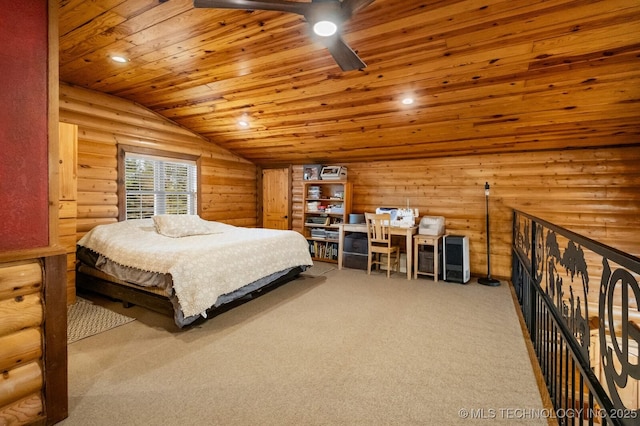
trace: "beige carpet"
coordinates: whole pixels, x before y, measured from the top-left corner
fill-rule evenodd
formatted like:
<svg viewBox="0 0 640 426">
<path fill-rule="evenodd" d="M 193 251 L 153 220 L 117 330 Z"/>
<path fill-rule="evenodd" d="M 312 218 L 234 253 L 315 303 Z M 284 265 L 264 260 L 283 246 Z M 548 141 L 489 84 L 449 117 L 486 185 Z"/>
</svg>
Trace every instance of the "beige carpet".
<svg viewBox="0 0 640 426">
<path fill-rule="evenodd" d="M 67 343 L 70 344 L 90 336 L 95 335 L 131 322 L 135 320 L 135 318 L 128 317 L 104 308 L 89 301 L 78 297 L 75 304 L 68 306 L 67 321 Z"/>
<path fill-rule="evenodd" d="M 320 276 L 330 271 L 337 269 L 337 265 L 329 262 L 324 262 L 314 261 L 314 265 L 303 272 L 304 275 L 311 276 L 316 276 L 314 277 Z"/>
<path fill-rule="evenodd" d="M 138 320 L 69 346 L 69 417 L 62 425 L 401 425 L 503 424 L 546 425 L 546 419 L 532 418 L 542 412 L 543 407 L 508 285 L 493 288 L 472 283 L 464 285 L 420 279 L 408 281 L 404 275 L 387 276 L 355 270 L 331 270 L 318 277 L 304 276 L 188 330 L 176 331 L 171 319 L 136 307 L 125 312 Z M 118 303 L 110 308 L 123 310 Z"/>
</svg>

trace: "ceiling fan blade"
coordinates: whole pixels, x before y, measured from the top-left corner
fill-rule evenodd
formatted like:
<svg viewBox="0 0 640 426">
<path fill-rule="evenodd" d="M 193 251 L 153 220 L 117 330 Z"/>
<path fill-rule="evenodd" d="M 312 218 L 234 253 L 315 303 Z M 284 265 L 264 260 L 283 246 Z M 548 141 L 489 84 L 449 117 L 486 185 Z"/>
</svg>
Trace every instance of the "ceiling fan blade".
<svg viewBox="0 0 640 426">
<path fill-rule="evenodd" d="M 346 15 L 350 17 L 354 13 L 372 3 L 375 0 L 343 0 L 340 7 L 344 10 Z"/>
<path fill-rule="evenodd" d="M 343 71 L 348 71 L 360 69 L 367 66 L 350 47 L 345 42 L 340 36 L 335 36 L 324 39 L 323 42 L 337 63 Z"/>
<path fill-rule="evenodd" d="M 338 12 L 347 18 L 354 11 L 366 6 L 375 0 L 325 0 L 314 0 L 310 2 L 302 2 L 282 0 L 193 0 L 194 8 L 208 8 L 246 10 L 267 10 L 293 13 L 303 15 L 310 22 L 316 21 L 317 14 L 321 12 L 329 12 L 337 8 Z M 323 38 L 323 42 L 337 63 L 343 71 L 357 70 L 367 66 L 358 56 L 344 41 L 340 35 L 330 37 Z"/>
<path fill-rule="evenodd" d="M 226 9 L 249 10 L 262 10 L 277 11 L 293 13 L 304 15 L 308 10 L 309 3 L 305 3 L 282 0 L 203 0 L 194 0 L 193 3 L 195 8 L 209 8 Z"/>
</svg>

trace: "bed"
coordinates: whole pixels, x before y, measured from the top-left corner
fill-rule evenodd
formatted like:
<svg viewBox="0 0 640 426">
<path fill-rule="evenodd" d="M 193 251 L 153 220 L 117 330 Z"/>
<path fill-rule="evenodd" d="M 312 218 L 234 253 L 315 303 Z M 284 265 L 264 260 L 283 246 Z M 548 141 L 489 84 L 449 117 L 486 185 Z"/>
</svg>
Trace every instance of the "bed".
<svg viewBox="0 0 640 426">
<path fill-rule="evenodd" d="M 302 235 L 294 231 L 238 227 L 214 221 L 206 221 L 195 215 L 159 215 L 149 219 L 135 219 L 95 227 L 77 242 L 77 285 L 79 289 L 92 291 L 129 303 L 143 306 L 163 313 L 172 313 L 177 326 L 182 328 L 201 318 L 206 318 L 214 310 L 258 292 L 290 280 L 312 265 L 307 242 Z"/>
</svg>

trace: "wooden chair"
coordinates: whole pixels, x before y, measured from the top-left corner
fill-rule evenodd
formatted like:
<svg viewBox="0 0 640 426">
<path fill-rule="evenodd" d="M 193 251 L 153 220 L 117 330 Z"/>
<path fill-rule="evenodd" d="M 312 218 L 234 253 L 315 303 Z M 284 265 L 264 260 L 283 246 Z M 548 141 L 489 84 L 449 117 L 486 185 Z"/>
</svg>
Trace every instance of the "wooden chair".
<svg viewBox="0 0 640 426">
<path fill-rule="evenodd" d="M 392 243 L 390 229 L 391 217 L 389 213 L 376 214 L 370 213 L 365 213 L 365 218 L 367 227 L 368 239 L 368 274 L 370 274 L 372 265 L 376 264 L 378 270 L 383 263 L 381 257 L 382 253 L 387 255 L 387 277 L 390 277 L 392 262 L 392 255 L 395 255 L 393 263 L 397 272 L 399 272 L 400 256 L 400 250 L 399 246 L 393 246 Z"/>
</svg>

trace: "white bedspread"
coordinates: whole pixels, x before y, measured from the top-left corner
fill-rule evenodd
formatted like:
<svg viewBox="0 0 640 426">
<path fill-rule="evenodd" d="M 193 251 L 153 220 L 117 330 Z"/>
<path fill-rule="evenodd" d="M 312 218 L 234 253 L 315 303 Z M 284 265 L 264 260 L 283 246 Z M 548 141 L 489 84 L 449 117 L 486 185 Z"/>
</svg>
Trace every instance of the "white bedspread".
<svg viewBox="0 0 640 426">
<path fill-rule="evenodd" d="M 175 293 L 185 317 L 204 313 L 209 307 L 213 306 L 220 295 L 226 294 L 263 277 L 295 266 L 312 265 L 307 242 L 303 236 L 294 231 L 236 227 L 216 222 L 206 222 L 212 234 L 174 238 L 163 236 L 157 232 L 152 219 L 139 219 L 98 226 L 85 235 L 77 244 L 94 251 L 119 264 L 147 271 L 171 274 Z"/>
</svg>

